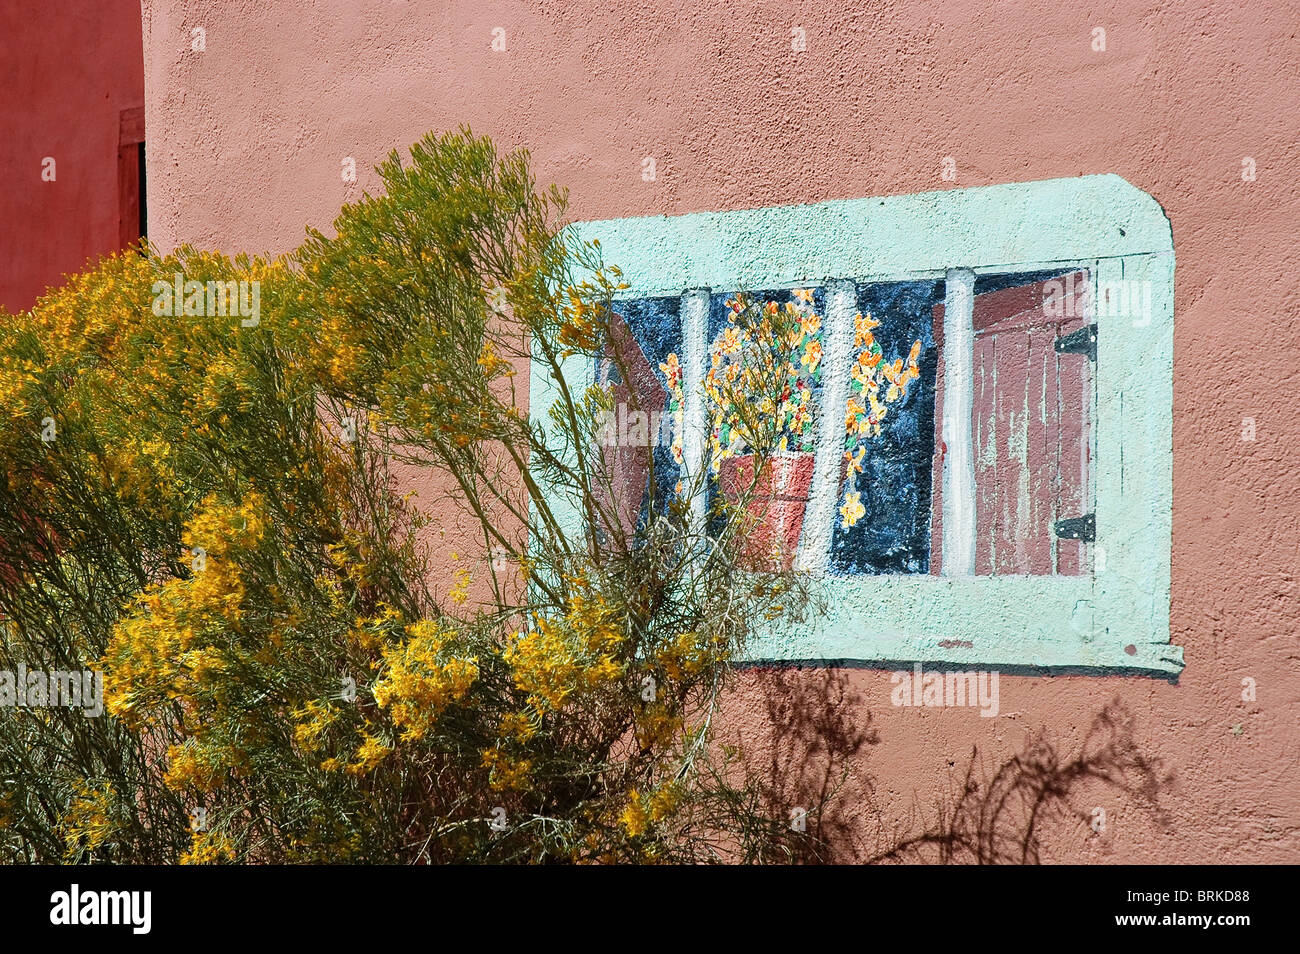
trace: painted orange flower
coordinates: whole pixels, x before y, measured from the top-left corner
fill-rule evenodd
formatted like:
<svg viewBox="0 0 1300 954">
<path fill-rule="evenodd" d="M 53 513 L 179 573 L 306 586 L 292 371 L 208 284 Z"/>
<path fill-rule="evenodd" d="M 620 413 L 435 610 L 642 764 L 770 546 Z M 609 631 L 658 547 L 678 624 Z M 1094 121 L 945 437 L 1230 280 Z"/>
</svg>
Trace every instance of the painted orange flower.
<svg viewBox="0 0 1300 954">
<path fill-rule="evenodd" d="M 810 339 L 804 348 L 801 360 L 801 364 L 807 367 L 809 373 L 814 372 L 820 362 L 822 355 L 822 348 L 820 342 L 816 339 Z"/>
<path fill-rule="evenodd" d="M 869 347 L 873 342 L 872 330 L 881 324 L 868 313 L 865 317 L 859 312 L 854 318 L 855 334 L 855 347 Z"/>
</svg>

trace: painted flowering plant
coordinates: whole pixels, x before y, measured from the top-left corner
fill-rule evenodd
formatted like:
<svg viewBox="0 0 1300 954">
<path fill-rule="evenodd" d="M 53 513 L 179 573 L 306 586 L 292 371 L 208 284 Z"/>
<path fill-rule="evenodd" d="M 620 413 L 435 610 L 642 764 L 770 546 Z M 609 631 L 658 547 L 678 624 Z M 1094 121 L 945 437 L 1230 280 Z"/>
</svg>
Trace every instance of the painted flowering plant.
<svg viewBox="0 0 1300 954">
<path fill-rule="evenodd" d="M 710 348 L 711 365 L 703 383 L 711 419 L 712 466 L 715 473 L 724 459 L 769 448 L 779 453 L 812 450 L 815 406 L 812 392 L 821 382 L 821 319 L 815 312 L 811 290 L 796 289 L 793 300 L 782 307 L 772 300 L 760 306 L 743 293 L 728 302 L 728 323 Z"/>
<path fill-rule="evenodd" d="M 840 510 L 843 527 L 850 528 L 866 513 L 858 492 L 855 488 L 857 476 L 863 472 L 867 441 L 880 435 L 890 406 L 906 397 L 908 383 L 920 376 L 917 362 L 921 349 L 920 339 L 914 342 L 906 360 L 895 358 L 891 363 L 885 360 L 881 346 L 874 339 L 873 330 L 881 324 L 869 314 L 864 316 L 859 313 L 854 318 L 854 349 L 857 353 L 850 371 L 850 395 L 846 403 L 844 457 L 850 472 Z"/>
<path fill-rule="evenodd" d="M 710 429 L 709 438 L 711 472 L 716 475 L 725 459 L 750 454 L 811 453 L 815 448 L 817 403 L 815 396 L 823 375 L 823 326 L 811 289 L 795 289 L 790 303 L 770 301 L 760 304 L 743 293 L 728 301 L 728 322 L 710 346 L 711 365 L 703 383 Z M 844 462 L 849 475 L 840 511 L 844 527 L 852 527 L 865 513 L 855 479 L 863 472 L 867 441 L 880 436 L 890 407 L 905 398 L 909 383 L 919 376 L 920 340 L 915 341 L 907 357 L 887 361 L 872 332 L 881 322 L 860 313 L 854 317 L 854 358 L 850 373 L 850 393 L 845 406 Z M 674 425 L 672 455 L 681 464 L 684 403 L 682 368 L 675 352 L 660 367 L 668 389 Z"/>
<path fill-rule="evenodd" d="M 761 304 L 742 292 L 727 302 L 728 322 L 710 346 L 710 366 L 703 382 L 709 425 L 710 471 L 716 475 L 725 459 L 745 455 L 812 451 L 815 416 L 814 389 L 820 385 L 822 353 L 821 320 L 815 309 L 811 289 L 795 289 L 794 300 L 783 305 L 771 300 Z M 683 461 L 684 400 L 682 368 L 675 352 L 660 365 L 670 397 L 669 409 L 673 416 L 672 455 L 679 464 Z"/>
</svg>

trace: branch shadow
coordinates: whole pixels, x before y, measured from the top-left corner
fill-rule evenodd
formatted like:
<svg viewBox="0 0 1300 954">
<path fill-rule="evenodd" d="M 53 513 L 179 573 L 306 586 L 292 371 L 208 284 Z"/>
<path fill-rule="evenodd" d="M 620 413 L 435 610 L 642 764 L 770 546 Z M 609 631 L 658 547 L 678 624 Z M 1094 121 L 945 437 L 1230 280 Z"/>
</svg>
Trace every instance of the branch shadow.
<svg viewBox="0 0 1300 954">
<path fill-rule="evenodd" d="M 856 826 L 840 794 L 855 773 L 854 766 L 863 750 L 880 742 L 870 711 L 864 708 L 861 694 L 853 690 L 845 671 L 832 669 L 803 670 L 781 667 L 762 670 L 762 693 L 768 725 L 774 730 L 765 754 L 744 759 L 751 778 L 758 779 L 761 801 L 769 817 L 788 819 L 794 836 L 788 842 L 795 863 L 833 863 L 847 859 L 844 848 L 852 843 Z M 862 780 L 873 798 L 875 789 L 869 776 Z"/>
<path fill-rule="evenodd" d="M 790 842 L 795 863 L 1041 864 L 1045 833 L 1066 821 L 1090 826 L 1098 788 L 1124 799 L 1166 830 L 1172 822 L 1160 798 L 1173 781 L 1158 759 L 1141 750 L 1135 739 L 1136 718 L 1117 697 L 1096 713 L 1078 745 L 1062 748 L 1041 730 L 1014 755 L 991 765 L 975 745 L 954 789 L 940 795 L 934 812 L 912 811 L 907 821 L 889 824 L 871 772 L 864 765 L 867 748 L 881 743 L 871 712 L 850 685 L 845 671 L 776 669 L 764 672 L 763 694 L 771 735 L 767 751 L 746 762 L 761 786 L 763 801 L 773 818 L 790 817 L 797 827 L 796 811 L 806 811 L 806 831 Z M 1087 809 L 1077 806 L 1085 790 L 1090 796 Z"/>
<path fill-rule="evenodd" d="M 1095 715 L 1082 741 L 1070 752 L 1063 752 L 1041 731 L 1016 755 L 991 768 L 986 766 L 974 746 L 958 792 L 941 799 L 934 821 L 908 832 L 897 833 L 890 843 L 865 858 L 865 863 L 1005 864 L 1040 864 L 1044 830 L 1068 819 L 1089 826 L 1094 820 L 1091 810 L 1076 807 L 1077 795 L 1100 788 L 1123 797 L 1167 830 L 1172 818 L 1159 800 L 1173 778 L 1164 774 L 1160 760 L 1144 753 L 1134 739 L 1135 718 L 1117 698 Z"/>
</svg>

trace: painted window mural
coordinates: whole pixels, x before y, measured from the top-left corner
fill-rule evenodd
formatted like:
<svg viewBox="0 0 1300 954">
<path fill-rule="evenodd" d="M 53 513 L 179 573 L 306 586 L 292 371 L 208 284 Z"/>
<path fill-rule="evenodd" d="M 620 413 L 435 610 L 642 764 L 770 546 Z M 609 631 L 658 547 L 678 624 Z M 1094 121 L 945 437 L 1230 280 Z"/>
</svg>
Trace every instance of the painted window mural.
<svg viewBox="0 0 1300 954">
<path fill-rule="evenodd" d="M 781 309 L 798 331 L 788 347 L 789 389 L 774 400 L 764 397 L 754 403 L 759 416 L 782 433 L 771 479 L 774 495 L 788 506 L 768 506 L 754 537 L 758 550 L 774 543 L 792 559 L 803 534 L 813 482 L 819 422 L 826 414 L 825 370 L 844 355 L 827 355 L 824 329 L 825 287 L 710 293 L 704 380 L 687 381 L 683 373 L 679 299 L 635 299 L 620 303 L 619 314 L 633 342 L 630 366 L 657 368 L 657 376 L 641 378 L 649 386 L 629 398 L 628 407 L 658 408 L 661 392 L 668 396 L 667 417 L 647 423 L 655 433 L 655 483 L 666 488 L 678 485 L 683 457 L 684 408 L 688 389 L 702 391 L 708 432 L 705 448 L 714 480 L 708 491 L 726 493 L 753 473 L 753 459 L 734 402 L 744 376 L 747 333 L 735 319 L 747 302 L 757 314 L 751 330 L 762 331 L 764 314 Z M 810 529 L 810 537 L 833 538 L 829 564 L 840 573 L 927 572 L 929 564 L 931 459 L 933 454 L 934 340 L 930 327 L 936 282 L 864 286 L 857 297 L 847 399 L 843 400 L 843 458 L 836 479 L 834 510 L 816 516 L 825 526 Z M 649 495 L 641 485 L 646 473 L 623 473 L 623 498 L 648 506 Z M 608 384 L 617 373 L 608 361 L 603 380 Z"/>
<path fill-rule="evenodd" d="M 703 392 L 708 433 L 705 449 L 716 482 L 709 491 L 725 493 L 752 474 L 753 461 L 735 405 L 747 335 L 735 319 L 746 303 L 759 313 L 784 310 L 798 329 L 788 348 L 790 389 L 777 400 L 763 399 L 756 410 L 782 433 L 771 479 L 786 507 L 767 506 L 755 536 L 756 549 L 778 548 L 792 560 L 803 538 L 831 540 L 826 570 L 837 575 L 940 572 L 942 561 L 943 436 L 936 428 L 936 407 L 942 408 L 943 280 L 851 284 L 854 301 L 852 342 L 847 354 L 826 350 L 825 286 L 709 294 L 705 379 L 688 382 L 683 374 L 680 298 L 633 299 L 620 303 L 619 314 L 629 345 L 624 354 L 640 383 L 621 393 L 614 405 L 644 412 L 658 487 L 675 487 L 681 481 L 685 395 L 692 387 Z M 1088 348 L 1072 347 L 1070 336 L 1090 327 L 1087 272 L 1059 271 L 976 278 L 973 322 L 975 335 L 972 451 L 976 465 L 976 574 L 1080 574 L 1088 568 L 1090 368 Z M 809 513 L 820 420 L 827 416 L 826 370 L 838 364 L 849 368 L 848 395 L 843 401 L 843 458 L 830 495 L 838 501 L 833 511 Z M 647 467 L 621 469 L 617 482 L 628 526 L 649 503 Z M 612 360 L 604 365 L 602 381 L 615 384 L 617 368 Z"/>
<path fill-rule="evenodd" d="M 646 488 L 704 487 L 685 496 L 702 520 L 711 494 L 728 494 L 754 476 L 748 427 L 775 427 L 780 451 L 757 485 L 755 548 L 821 580 L 828 612 L 797 631 L 772 631 L 754 651 L 756 659 L 853 662 L 889 666 L 916 661 L 1060 671 L 1178 675 L 1182 649 L 1170 643 L 1168 606 L 1171 473 L 1173 246 L 1167 217 L 1153 199 L 1112 175 L 879 199 L 846 200 L 815 205 L 582 223 L 579 235 L 599 239 L 606 259 L 621 266 L 632 288 L 615 304 L 617 361 L 599 360 L 589 373 L 614 391 L 613 490 L 624 529 L 633 529 L 652 499 Z M 784 385 L 774 392 L 754 391 L 753 353 L 775 354 Z M 533 376 L 531 406 L 540 421 L 553 398 L 544 374 Z M 777 350 L 751 347 L 757 341 L 780 341 Z"/>
</svg>

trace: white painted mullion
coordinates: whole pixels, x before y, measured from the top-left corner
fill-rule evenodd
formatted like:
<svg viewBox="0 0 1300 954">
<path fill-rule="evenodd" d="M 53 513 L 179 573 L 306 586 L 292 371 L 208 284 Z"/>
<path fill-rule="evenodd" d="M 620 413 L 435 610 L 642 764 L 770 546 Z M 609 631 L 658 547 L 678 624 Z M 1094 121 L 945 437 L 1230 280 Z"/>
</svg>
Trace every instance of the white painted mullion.
<svg viewBox="0 0 1300 954">
<path fill-rule="evenodd" d="M 682 486 L 690 501 L 690 520 L 693 533 L 703 536 L 706 519 L 707 475 L 706 449 L 709 430 L 705 398 L 704 380 L 707 369 L 708 335 L 708 321 L 710 302 L 710 289 L 691 289 L 683 292 L 680 308 L 683 358 L 682 383 L 683 393 Z"/>
<path fill-rule="evenodd" d="M 967 268 L 952 268 L 946 272 L 943 330 L 944 342 L 944 385 L 942 431 L 945 446 L 942 495 L 943 515 L 942 571 L 945 576 L 972 576 L 975 570 L 976 532 L 976 496 L 972 415 L 974 388 L 974 335 L 973 324 L 974 272 Z"/>
<path fill-rule="evenodd" d="M 817 416 L 814 469 L 796 564 L 798 569 L 815 572 L 824 572 L 830 556 L 844 447 L 846 407 L 848 397 L 857 296 L 856 282 L 849 280 L 834 280 L 826 283 L 822 394 Z"/>
</svg>

